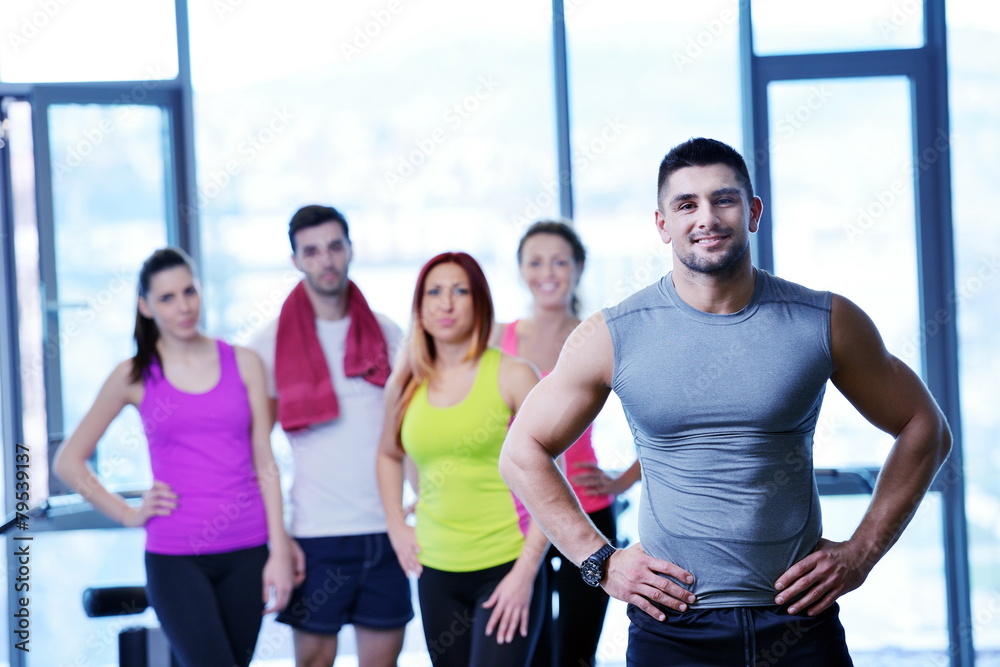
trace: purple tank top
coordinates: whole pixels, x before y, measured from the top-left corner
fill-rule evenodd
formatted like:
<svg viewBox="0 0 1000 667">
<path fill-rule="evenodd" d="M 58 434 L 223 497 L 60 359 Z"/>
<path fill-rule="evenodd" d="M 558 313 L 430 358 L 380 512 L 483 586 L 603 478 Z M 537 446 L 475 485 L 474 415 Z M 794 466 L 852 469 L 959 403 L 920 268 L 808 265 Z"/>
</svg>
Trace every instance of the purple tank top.
<svg viewBox="0 0 1000 667">
<path fill-rule="evenodd" d="M 144 394 L 139 410 L 148 443 L 153 479 L 167 483 L 177 495 L 177 506 L 171 515 L 153 517 L 146 523 L 146 551 L 169 555 L 194 555 L 225 552 L 264 545 L 268 539 L 264 508 L 253 464 L 251 433 L 252 415 L 246 388 L 240 375 L 233 348 L 219 339 L 217 343 L 221 370 L 219 382 L 205 393 L 193 394 L 176 389 L 165 377 L 158 362 L 154 359 L 144 384 Z"/>
</svg>

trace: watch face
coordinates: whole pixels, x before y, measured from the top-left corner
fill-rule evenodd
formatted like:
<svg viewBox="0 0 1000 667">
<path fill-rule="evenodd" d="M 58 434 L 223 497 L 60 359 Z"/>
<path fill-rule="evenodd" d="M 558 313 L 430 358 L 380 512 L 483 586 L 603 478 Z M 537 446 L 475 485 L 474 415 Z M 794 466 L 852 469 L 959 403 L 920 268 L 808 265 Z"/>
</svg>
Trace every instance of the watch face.
<svg viewBox="0 0 1000 667">
<path fill-rule="evenodd" d="M 581 575 L 585 583 L 591 586 L 599 586 L 603 574 L 602 569 L 603 571 L 602 565 L 592 560 L 588 559 L 581 566 Z"/>
</svg>

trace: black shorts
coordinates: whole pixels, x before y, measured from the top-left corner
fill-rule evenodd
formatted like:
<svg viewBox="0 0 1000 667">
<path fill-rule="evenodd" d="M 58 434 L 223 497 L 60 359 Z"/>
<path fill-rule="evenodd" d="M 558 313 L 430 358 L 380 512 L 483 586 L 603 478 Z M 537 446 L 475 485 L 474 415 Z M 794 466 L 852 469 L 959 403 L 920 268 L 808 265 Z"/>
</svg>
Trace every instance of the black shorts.
<svg viewBox="0 0 1000 667">
<path fill-rule="evenodd" d="M 302 585 L 296 588 L 286 609 L 278 615 L 276 620 L 312 634 L 336 635 L 343 625 L 351 624 L 374 629 L 392 629 L 405 626 L 413 617 L 410 584 L 400 565 L 386 533 L 296 539 L 306 556 L 306 577 Z"/>
<path fill-rule="evenodd" d="M 627 611 L 630 621 L 627 665 L 683 665 L 691 667 L 851 667 L 853 663 L 847 649 L 844 630 L 839 619 L 839 606 L 835 604 L 815 617 L 788 614 L 785 608 L 776 606 L 695 609 L 682 612 L 664 609 L 667 619 L 662 622 L 658 621 L 630 604 Z"/>
</svg>

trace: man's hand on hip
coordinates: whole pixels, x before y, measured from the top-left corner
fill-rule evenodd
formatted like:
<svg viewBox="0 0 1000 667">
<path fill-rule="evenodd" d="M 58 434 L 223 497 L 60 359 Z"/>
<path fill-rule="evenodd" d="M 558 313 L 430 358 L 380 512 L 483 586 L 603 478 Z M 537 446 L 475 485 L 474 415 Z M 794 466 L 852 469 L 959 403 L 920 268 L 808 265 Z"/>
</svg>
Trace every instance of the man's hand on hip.
<svg viewBox="0 0 1000 667">
<path fill-rule="evenodd" d="M 803 612 L 810 616 L 815 616 L 829 607 L 841 596 L 857 588 L 864 582 L 871 568 L 851 542 L 835 542 L 820 538 L 814 551 L 787 570 L 775 583 L 775 588 L 779 592 L 775 599 L 776 605 L 789 604 L 788 612 L 792 614 Z"/>
<path fill-rule="evenodd" d="M 682 612 L 687 610 L 689 604 L 696 600 L 694 594 L 662 575 L 668 575 L 689 585 L 695 580 L 692 574 L 670 562 L 649 556 L 637 542 L 629 548 L 617 551 L 609 557 L 606 563 L 606 574 L 601 584 L 605 591 L 615 598 L 634 605 L 652 617 L 661 621 L 665 619 L 665 615 L 654 603 Z"/>
</svg>

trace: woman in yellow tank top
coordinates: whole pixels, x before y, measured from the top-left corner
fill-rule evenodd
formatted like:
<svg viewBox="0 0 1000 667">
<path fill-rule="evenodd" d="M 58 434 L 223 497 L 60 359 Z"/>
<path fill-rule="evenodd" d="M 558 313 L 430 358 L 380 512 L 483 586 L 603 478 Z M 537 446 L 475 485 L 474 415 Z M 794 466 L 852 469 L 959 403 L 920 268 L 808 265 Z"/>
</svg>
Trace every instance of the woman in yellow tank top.
<svg viewBox="0 0 1000 667">
<path fill-rule="evenodd" d="M 493 305 L 488 285 L 479 264 L 466 253 L 444 253 L 431 259 L 420 272 L 414 294 L 409 345 L 386 387 L 386 418 L 378 462 L 378 476 L 391 541 L 404 570 L 419 577 L 418 592 L 425 638 L 434 666 L 515 666 L 529 663 L 542 618 L 540 563 L 548 545 L 546 539 L 499 476 L 499 453 L 511 419 L 539 377 L 534 367 L 488 346 L 493 324 Z M 404 455 L 412 459 L 420 476 L 415 528 L 407 524 L 402 501 Z"/>
</svg>

